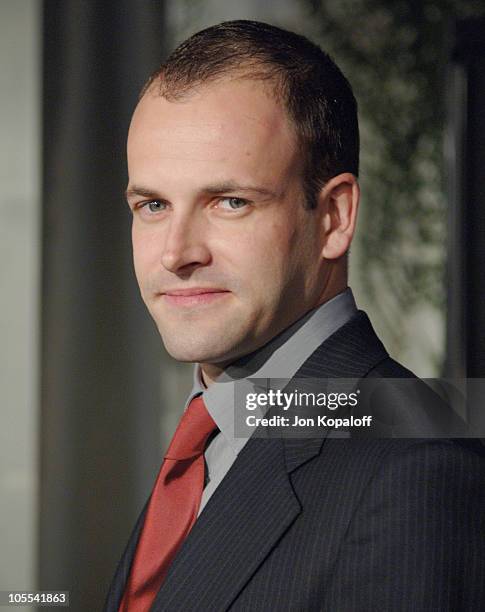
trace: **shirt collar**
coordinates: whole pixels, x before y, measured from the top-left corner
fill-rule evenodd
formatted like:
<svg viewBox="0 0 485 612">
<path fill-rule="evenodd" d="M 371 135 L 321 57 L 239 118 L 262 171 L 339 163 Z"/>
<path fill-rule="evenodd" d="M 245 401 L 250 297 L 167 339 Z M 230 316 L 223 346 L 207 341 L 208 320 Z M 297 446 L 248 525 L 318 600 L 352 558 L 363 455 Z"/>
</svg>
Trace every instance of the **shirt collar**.
<svg viewBox="0 0 485 612">
<path fill-rule="evenodd" d="M 187 399 L 185 408 L 195 396 L 202 394 L 208 411 L 221 432 L 237 455 L 248 439 L 234 437 L 234 382 L 246 378 L 292 378 L 303 364 L 317 348 L 351 318 L 357 310 L 351 288 L 346 290 L 308 313 L 255 352 L 241 358 L 229 366 L 217 380 L 207 389 L 201 379 L 200 364 L 195 364 L 193 376 L 193 388 Z"/>
</svg>

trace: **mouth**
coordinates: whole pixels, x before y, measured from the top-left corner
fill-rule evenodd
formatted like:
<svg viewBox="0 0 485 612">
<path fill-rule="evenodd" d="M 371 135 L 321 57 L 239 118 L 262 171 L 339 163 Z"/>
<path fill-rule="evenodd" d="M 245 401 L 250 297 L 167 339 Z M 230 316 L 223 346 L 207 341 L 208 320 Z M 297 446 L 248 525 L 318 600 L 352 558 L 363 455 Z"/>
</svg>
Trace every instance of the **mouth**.
<svg viewBox="0 0 485 612">
<path fill-rule="evenodd" d="M 231 292 L 220 288 L 192 288 L 172 290 L 161 293 L 161 296 L 164 302 L 173 306 L 184 307 L 190 307 L 211 304 L 229 295 Z"/>
</svg>

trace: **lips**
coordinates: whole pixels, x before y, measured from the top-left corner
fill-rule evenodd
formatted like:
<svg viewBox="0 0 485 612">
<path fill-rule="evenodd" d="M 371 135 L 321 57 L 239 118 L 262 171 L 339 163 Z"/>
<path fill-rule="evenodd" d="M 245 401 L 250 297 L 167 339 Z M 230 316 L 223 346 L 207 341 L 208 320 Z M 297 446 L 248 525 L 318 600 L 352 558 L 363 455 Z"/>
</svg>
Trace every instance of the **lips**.
<svg viewBox="0 0 485 612">
<path fill-rule="evenodd" d="M 186 296 L 199 295 L 203 294 L 212 293 L 224 293 L 228 291 L 218 288 L 186 288 L 184 289 L 170 290 L 162 293 L 165 295 Z"/>
<path fill-rule="evenodd" d="M 219 288 L 213 288 L 193 287 L 195 288 L 176 289 L 167 291 L 162 293 L 162 298 L 169 304 L 176 306 L 188 307 L 193 306 L 198 306 L 207 304 L 211 304 L 225 297 L 231 293 L 229 291 Z"/>
</svg>

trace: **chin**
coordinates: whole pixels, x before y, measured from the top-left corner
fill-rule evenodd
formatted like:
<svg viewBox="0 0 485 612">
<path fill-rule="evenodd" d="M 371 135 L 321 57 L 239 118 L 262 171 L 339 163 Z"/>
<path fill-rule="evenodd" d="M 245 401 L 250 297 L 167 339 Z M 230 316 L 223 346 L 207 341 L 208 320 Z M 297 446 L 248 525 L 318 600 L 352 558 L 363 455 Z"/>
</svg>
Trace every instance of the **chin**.
<svg viewBox="0 0 485 612">
<path fill-rule="evenodd" d="M 172 358 L 180 362 L 197 363 L 221 363 L 227 361 L 229 357 L 227 347 L 222 345 L 222 341 L 216 344 L 213 337 L 210 343 L 205 343 L 189 338 L 183 339 L 179 338 L 172 338 L 162 335 L 162 339 L 166 350 Z"/>
</svg>

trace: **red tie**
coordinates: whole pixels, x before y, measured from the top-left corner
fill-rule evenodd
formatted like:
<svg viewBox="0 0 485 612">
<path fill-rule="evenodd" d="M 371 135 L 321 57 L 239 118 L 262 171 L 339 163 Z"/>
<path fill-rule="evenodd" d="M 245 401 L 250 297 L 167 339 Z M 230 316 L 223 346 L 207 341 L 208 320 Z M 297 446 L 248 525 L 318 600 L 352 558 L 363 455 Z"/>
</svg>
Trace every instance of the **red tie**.
<svg viewBox="0 0 485 612">
<path fill-rule="evenodd" d="M 191 401 L 180 421 L 164 459 L 149 502 L 142 531 L 139 540 L 119 612 L 144 612 L 148 611 L 179 548 L 191 529 L 197 517 L 204 485 L 205 466 L 203 453 L 209 436 L 217 427 L 207 410 L 201 396 Z"/>
</svg>

